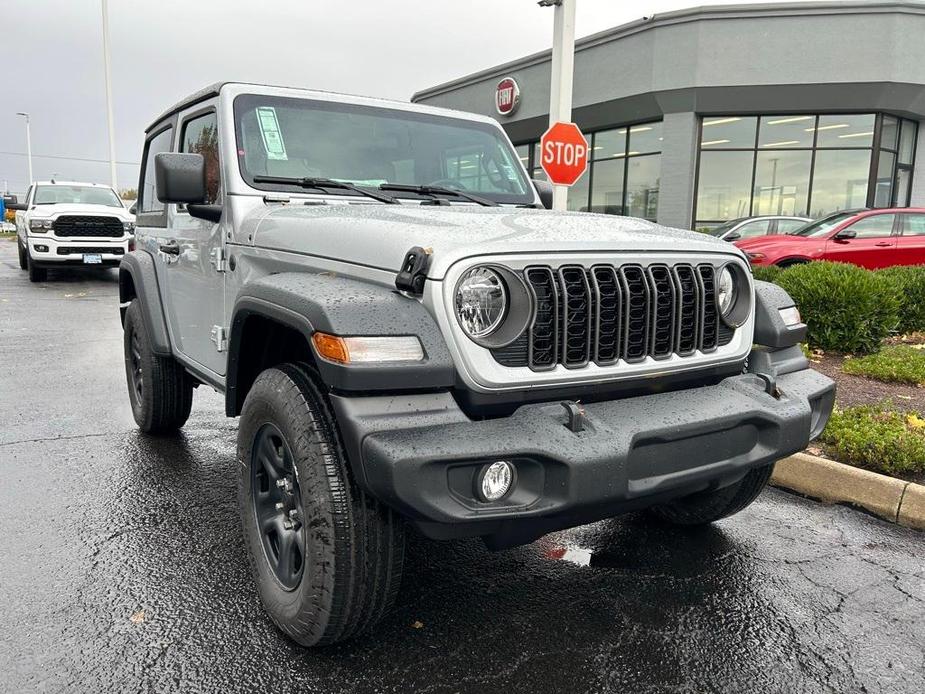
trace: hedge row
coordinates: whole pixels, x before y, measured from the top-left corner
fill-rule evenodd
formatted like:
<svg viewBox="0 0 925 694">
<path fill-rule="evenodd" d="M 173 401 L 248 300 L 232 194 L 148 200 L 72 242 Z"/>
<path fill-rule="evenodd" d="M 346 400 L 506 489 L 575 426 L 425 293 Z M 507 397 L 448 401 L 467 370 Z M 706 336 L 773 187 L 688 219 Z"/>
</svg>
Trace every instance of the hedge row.
<svg viewBox="0 0 925 694">
<path fill-rule="evenodd" d="M 925 330 L 925 266 L 903 266 L 874 271 L 843 263 L 814 262 L 783 269 L 775 267 L 754 267 L 753 272 L 756 279 L 776 283 L 786 290 L 795 301 L 808 327 L 808 340 L 811 345 L 822 349 L 863 354 L 877 351 L 885 337 L 895 332 L 906 333 Z"/>
</svg>

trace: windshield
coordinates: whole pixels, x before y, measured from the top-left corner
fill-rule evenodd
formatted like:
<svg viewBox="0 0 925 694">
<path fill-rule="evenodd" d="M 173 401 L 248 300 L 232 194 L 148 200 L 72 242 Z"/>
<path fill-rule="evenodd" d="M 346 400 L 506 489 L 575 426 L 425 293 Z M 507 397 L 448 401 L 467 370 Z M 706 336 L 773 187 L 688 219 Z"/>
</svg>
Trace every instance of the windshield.
<svg viewBox="0 0 925 694">
<path fill-rule="evenodd" d="M 376 188 L 382 184 L 429 185 L 467 191 L 497 202 L 526 204 L 533 202 L 533 192 L 525 177 L 515 153 L 499 128 L 488 123 L 383 108 L 261 95 L 241 95 L 235 99 L 234 108 L 238 157 L 242 175 L 249 185 L 259 189 L 298 190 L 296 186 L 278 182 L 254 181 L 254 177 L 325 178 L 348 182 L 361 187 Z M 399 197 L 420 197 L 412 191 L 393 193 Z M 356 194 L 332 189 L 329 194 Z"/>
<path fill-rule="evenodd" d="M 41 185 L 37 186 L 33 202 L 34 205 L 53 204 L 82 204 L 101 205 L 113 207 L 123 207 L 122 203 L 112 189 L 104 187 L 67 185 L 53 184 L 55 185 Z"/>
<path fill-rule="evenodd" d="M 843 221 L 855 215 L 855 212 L 843 212 L 836 213 L 808 223 L 792 232 L 791 235 L 810 237 L 821 236 L 826 234 Z"/>
<path fill-rule="evenodd" d="M 745 218 L 741 218 L 728 221 L 718 226 L 708 230 L 707 233 L 713 236 L 719 237 L 740 223 Z"/>
</svg>

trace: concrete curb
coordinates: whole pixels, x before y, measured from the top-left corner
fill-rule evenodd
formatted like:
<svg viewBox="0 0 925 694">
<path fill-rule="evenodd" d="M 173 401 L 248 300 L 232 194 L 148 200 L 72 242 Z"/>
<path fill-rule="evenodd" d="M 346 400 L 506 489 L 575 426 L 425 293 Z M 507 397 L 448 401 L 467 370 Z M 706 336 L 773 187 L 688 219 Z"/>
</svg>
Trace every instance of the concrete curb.
<svg viewBox="0 0 925 694">
<path fill-rule="evenodd" d="M 925 486 L 901 480 L 804 453 L 798 453 L 777 463 L 770 483 L 828 503 L 845 503 L 858 506 L 882 518 L 904 526 L 925 531 Z"/>
</svg>

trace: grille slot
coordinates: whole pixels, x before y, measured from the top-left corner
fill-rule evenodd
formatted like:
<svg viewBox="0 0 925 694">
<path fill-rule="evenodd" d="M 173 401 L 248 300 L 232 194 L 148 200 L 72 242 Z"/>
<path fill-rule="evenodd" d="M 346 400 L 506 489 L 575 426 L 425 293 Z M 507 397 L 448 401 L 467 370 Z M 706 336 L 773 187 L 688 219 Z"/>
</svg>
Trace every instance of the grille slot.
<svg viewBox="0 0 925 694">
<path fill-rule="evenodd" d="M 532 266 L 524 270 L 523 276 L 534 301 L 535 313 L 527 330 L 511 344 L 491 351 L 495 360 L 504 366 L 527 367 L 535 371 L 551 370 L 560 365 L 572 369 L 582 368 L 592 362 L 599 366 L 609 366 L 621 361 L 632 364 L 651 359 L 666 359 L 674 356 L 689 357 L 699 353 L 710 353 L 732 341 L 735 331 L 721 322 L 716 304 L 716 279 L 714 266 L 707 264 L 676 264 L 657 263 L 644 267 L 638 264 L 581 266 L 565 265 L 560 267 Z"/>
<path fill-rule="evenodd" d="M 58 246 L 57 255 L 71 255 L 94 254 L 111 254 L 120 255 L 124 253 L 124 248 L 116 246 L 111 247 Z"/>
<path fill-rule="evenodd" d="M 121 237 L 124 233 L 123 224 L 121 220 L 115 217 L 101 216 L 61 215 L 53 222 L 53 234 L 59 237 Z"/>
</svg>

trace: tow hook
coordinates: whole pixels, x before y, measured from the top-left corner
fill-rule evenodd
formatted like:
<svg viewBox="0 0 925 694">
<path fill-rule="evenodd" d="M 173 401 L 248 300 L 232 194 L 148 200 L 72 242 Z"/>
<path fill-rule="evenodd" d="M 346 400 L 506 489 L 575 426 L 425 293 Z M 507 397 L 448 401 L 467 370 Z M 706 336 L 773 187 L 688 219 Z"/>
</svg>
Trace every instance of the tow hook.
<svg viewBox="0 0 925 694">
<path fill-rule="evenodd" d="M 585 411 L 579 402 L 571 401 L 562 401 L 560 403 L 566 411 L 568 419 L 565 426 L 574 433 L 579 433 L 585 429 Z"/>
<path fill-rule="evenodd" d="M 780 399 L 782 394 L 777 385 L 776 381 L 776 377 L 770 374 L 762 373 L 753 374 L 763 381 L 767 393 L 776 399 Z"/>
</svg>

